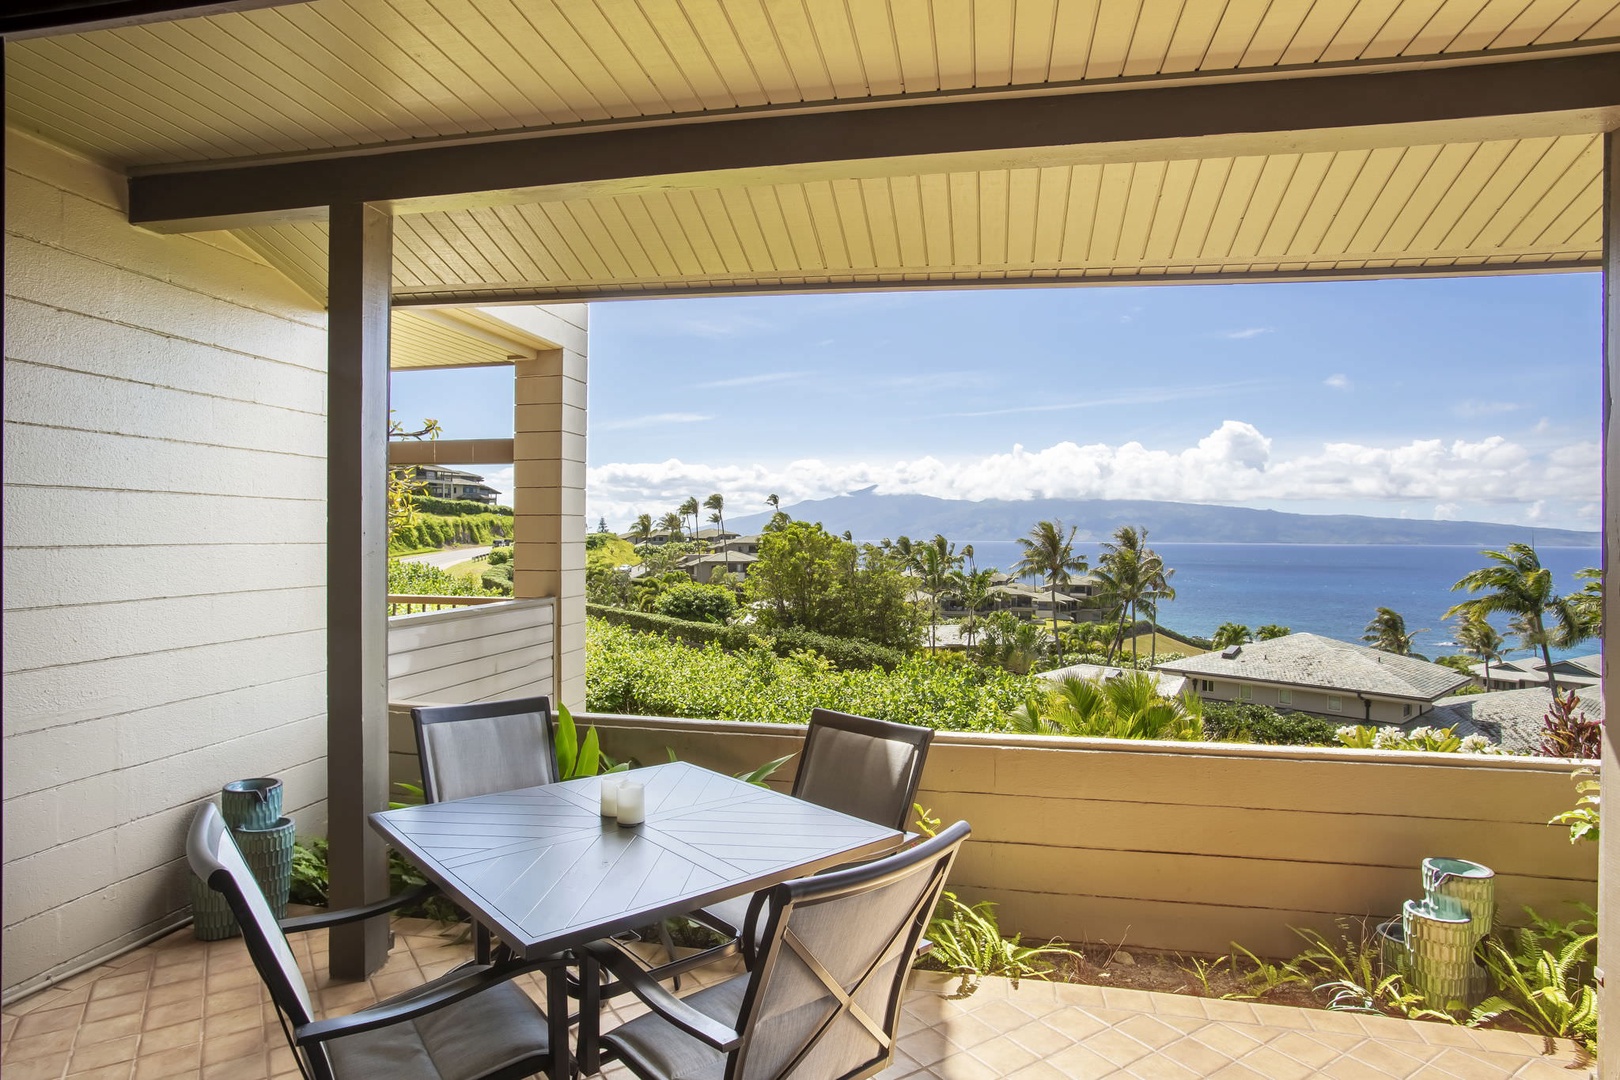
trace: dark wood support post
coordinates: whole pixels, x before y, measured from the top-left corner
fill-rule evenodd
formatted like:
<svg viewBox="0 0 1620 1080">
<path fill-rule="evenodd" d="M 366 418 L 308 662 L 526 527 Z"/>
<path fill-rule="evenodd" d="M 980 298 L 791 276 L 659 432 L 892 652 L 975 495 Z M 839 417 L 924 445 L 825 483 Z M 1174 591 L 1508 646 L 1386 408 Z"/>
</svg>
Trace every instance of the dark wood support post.
<svg viewBox="0 0 1620 1080">
<path fill-rule="evenodd" d="M 388 786 L 386 493 L 392 220 L 386 210 L 357 203 L 331 206 L 329 256 L 327 617 L 328 795 L 330 898 L 334 908 L 359 905 L 386 898 L 389 886 L 384 840 L 368 825 L 368 814 L 387 808 Z M 389 947 L 387 916 L 331 929 L 330 970 L 335 978 L 362 979 L 383 964 Z"/>
<path fill-rule="evenodd" d="M 1620 925 L 1620 821 L 1615 816 L 1620 803 L 1620 681 L 1614 661 L 1620 653 L 1620 602 L 1614 576 L 1620 569 L 1620 428 L 1616 424 L 1614 397 L 1620 381 L 1620 133 L 1609 131 L 1604 138 L 1603 357 L 1602 402 L 1603 463 L 1602 470 L 1603 615 L 1605 631 L 1602 648 L 1603 693 L 1606 718 L 1602 770 L 1603 803 L 1611 819 L 1599 840 L 1599 920 L 1606 930 L 1598 940 L 1600 1042 L 1606 1042 L 1611 1056 L 1620 1040 L 1620 935 L 1614 928 Z"/>
</svg>

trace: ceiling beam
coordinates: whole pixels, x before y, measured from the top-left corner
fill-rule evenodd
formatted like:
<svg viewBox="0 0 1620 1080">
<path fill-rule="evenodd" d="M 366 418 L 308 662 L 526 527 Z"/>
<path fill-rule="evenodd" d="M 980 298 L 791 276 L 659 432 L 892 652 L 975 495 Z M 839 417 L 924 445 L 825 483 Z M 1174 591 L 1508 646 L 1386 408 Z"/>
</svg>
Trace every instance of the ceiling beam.
<svg viewBox="0 0 1620 1080">
<path fill-rule="evenodd" d="M 308 0 L 213 0 L 209 2 L 187 2 L 183 0 L 11 0 L 0 15 L 0 36 L 8 41 L 137 25 L 146 23 L 253 10 Z"/>
<path fill-rule="evenodd" d="M 749 296 L 931 290 L 976 290 L 980 289 L 1262 283 L 1473 277 L 1599 271 L 1604 263 L 1596 256 L 1584 259 L 1561 259 L 1536 262 L 1374 266 L 1292 270 L 1265 270 L 1144 273 L 1126 270 L 1118 273 L 1085 275 L 1038 269 L 996 278 L 930 278 L 925 274 L 898 280 L 828 280 L 808 279 L 795 283 L 685 285 L 678 283 L 660 283 L 639 287 L 565 286 L 549 289 L 523 288 L 444 289 L 394 296 L 395 310 L 417 310 L 416 305 L 498 307 L 502 306 L 657 299 L 697 296 Z"/>
<path fill-rule="evenodd" d="M 575 134 L 539 133 L 479 144 L 367 151 L 313 160 L 201 167 L 131 178 L 130 221 L 166 232 L 319 219 L 331 203 L 385 203 L 399 214 L 683 186 L 770 181 L 948 169 L 956 156 L 985 168 L 996 163 L 1039 164 L 1048 156 L 1068 162 L 1203 157 L 1601 132 L 1620 128 L 1620 60 L 1615 53 L 1429 69 L 975 101 L 954 101 L 649 126 Z"/>
</svg>

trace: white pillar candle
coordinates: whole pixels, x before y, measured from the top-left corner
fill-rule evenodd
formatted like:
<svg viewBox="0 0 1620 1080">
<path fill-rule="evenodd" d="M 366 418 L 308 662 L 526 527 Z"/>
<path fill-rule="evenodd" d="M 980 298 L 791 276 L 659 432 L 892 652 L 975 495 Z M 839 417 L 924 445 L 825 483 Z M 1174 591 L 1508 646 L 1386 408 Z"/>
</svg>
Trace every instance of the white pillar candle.
<svg viewBox="0 0 1620 1080">
<path fill-rule="evenodd" d="M 645 814 L 644 799 L 644 789 L 642 783 L 631 781 L 625 781 L 620 784 L 618 792 L 617 823 L 621 826 L 635 826 L 643 823 Z"/>
<path fill-rule="evenodd" d="M 619 812 L 619 791 L 620 783 L 618 779 L 607 776 L 603 776 L 600 781 L 600 814 L 604 817 L 616 817 Z"/>
</svg>

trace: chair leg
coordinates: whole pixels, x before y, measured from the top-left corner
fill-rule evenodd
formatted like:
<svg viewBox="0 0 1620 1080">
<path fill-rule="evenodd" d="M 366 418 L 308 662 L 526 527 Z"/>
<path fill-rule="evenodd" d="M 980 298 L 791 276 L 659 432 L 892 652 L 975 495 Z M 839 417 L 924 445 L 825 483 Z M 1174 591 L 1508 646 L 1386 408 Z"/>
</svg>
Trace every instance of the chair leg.
<svg viewBox="0 0 1620 1080">
<path fill-rule="evenodd" d="M 658 924 L 658 934 L 667 956 L 667 962 L 672 964 L 677 960 L 674 951 L 675 947 L 670 933 L 668 920 L 661 920 Z M 673 989 L 678 992 L 681 988 L 681 977 L 678 973 L 673 976 Z"/>
<path fill-rule="evenodd" d="M 483 967 L 491 964 L 492 946 L 492 936 L 490 930 L 484 924 L 474 922 L 474 953 L 476 962 Z"/>
<path fill-rule="evenodd" d="M 581 1076 L 593 1075 L 600 1070 L 600 1012 L 602 1003 L 600 966 L 594 957 L 582 951 L 580 957 L 581 1002 L 578 1023 L 578 1065 Z"/>
</svg>

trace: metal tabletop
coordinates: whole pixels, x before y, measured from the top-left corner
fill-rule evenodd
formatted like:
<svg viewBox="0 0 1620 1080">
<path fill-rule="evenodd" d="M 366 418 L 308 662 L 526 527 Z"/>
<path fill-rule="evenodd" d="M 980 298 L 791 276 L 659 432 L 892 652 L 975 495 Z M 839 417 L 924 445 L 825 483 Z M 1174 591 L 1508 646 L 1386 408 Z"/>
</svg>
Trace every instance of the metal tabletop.
<svg viewBox="0 0 1620 1080">
<path fill-rule="evenodd" d="M 374 813 L 370 821 L 431 880 L 526 959 L 536 958 L 834 866 L 880 854 L 900 844 L 902 833 L 683 762 L 676 762 L 615 774 L 645 786 L 646 822 L 626 829 L 599 815 L 600 778 L 592 777 L 498 794 Z"/>
</svg>

